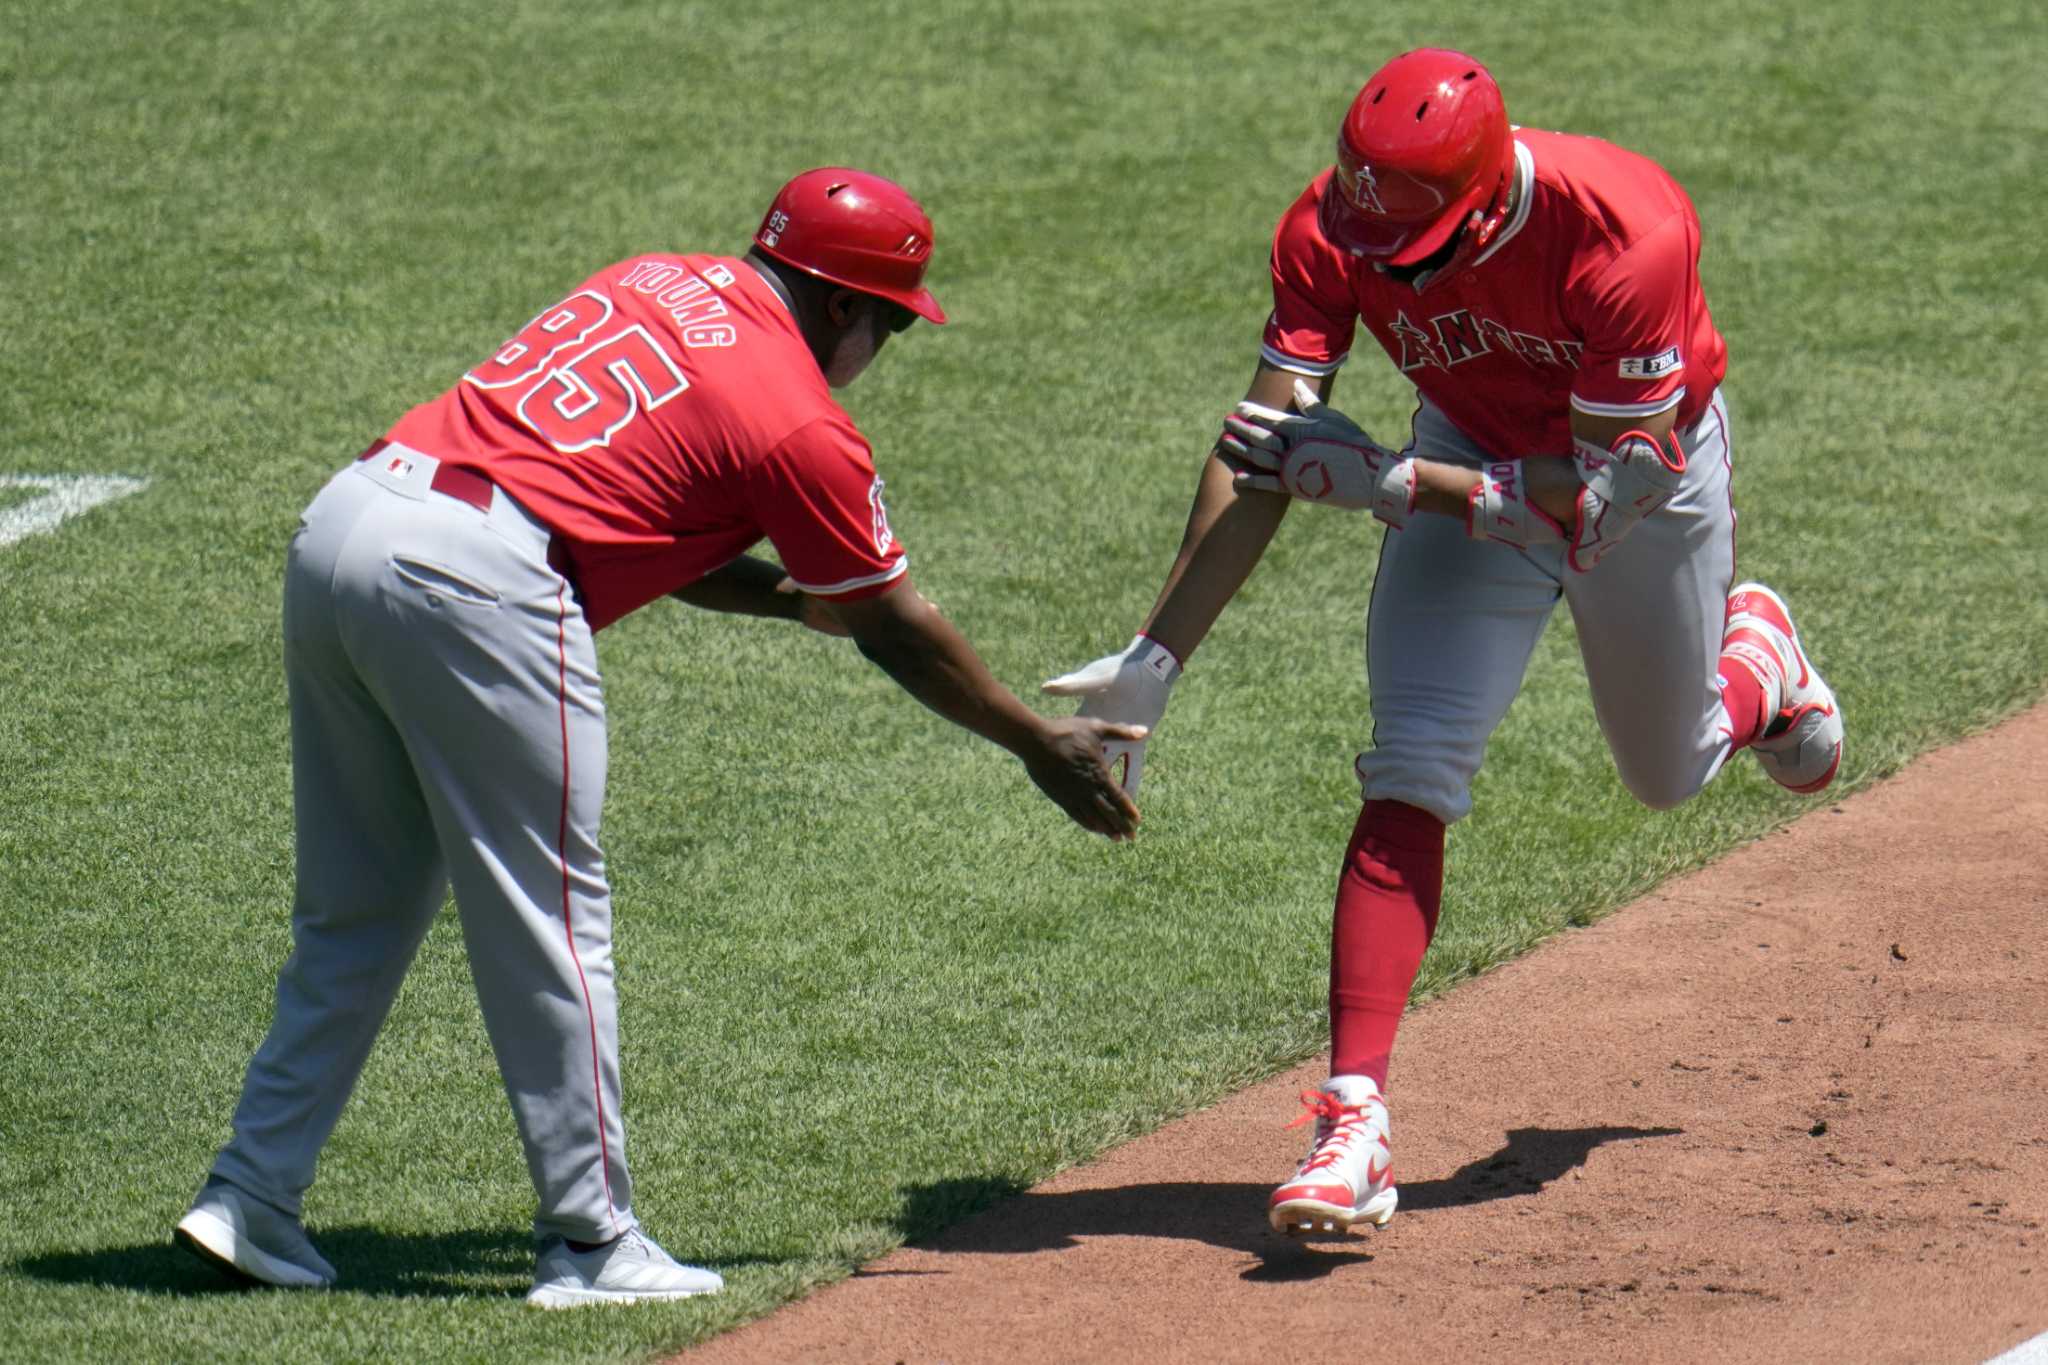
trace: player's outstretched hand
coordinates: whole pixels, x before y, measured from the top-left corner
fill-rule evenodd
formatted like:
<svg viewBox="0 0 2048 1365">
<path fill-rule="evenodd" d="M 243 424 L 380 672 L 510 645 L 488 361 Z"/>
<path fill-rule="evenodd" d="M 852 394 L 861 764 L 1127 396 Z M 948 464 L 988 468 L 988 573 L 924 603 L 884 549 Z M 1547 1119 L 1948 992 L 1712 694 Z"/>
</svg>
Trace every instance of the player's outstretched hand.
<svg viewBox="0 0 2048 1365">
<path fill-rule="evenodd" d="M 1101 658 L 1042 684 L 1042 691 L 1051 695 L 1085 697 L 1078 716 L 1142 727 L 1137 737 L 1105 737 L 1104 750 L 1112 769 L 1121 765 L 1122 790 L 1134 797 L 1140 786 L 1147 736 L 1162 720 L 1173 683 L 1183 670 L 1179 661 L 1167 648 L 1141 633 L 1122 651 Z"/>
<path fill-rule="evenodd" d="M 1112 744 L 1142 743 L 1147 733 L 1141 726 L 1077 717 L 1047 721 L 1042 746 L 1024 759 L 1031 780 L 1080 826 L 1116 841 L 1131 839 L 1140 820 L 1139 809 L 1111 771 L 1106 750 Z"/>
</svg>

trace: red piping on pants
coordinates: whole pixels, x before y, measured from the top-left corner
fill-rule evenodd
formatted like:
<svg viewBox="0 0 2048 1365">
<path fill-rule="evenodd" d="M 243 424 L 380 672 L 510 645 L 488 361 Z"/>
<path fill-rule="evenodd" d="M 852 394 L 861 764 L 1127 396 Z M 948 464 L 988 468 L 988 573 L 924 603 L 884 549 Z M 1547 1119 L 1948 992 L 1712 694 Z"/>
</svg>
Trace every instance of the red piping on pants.
<svg viewBox="0 0 2048 1365">
<path fill-rule="evenodd" d="M 609 1184 L 609 1158 L 605 1132 L 605 1116 L 595 1019 L 581 962 L 574 940 L 569 863 L 566 854 L 570 801 L 570 763 L 567 716 L 566 674 L 566 583 L 558 588 L 558 707 L 562 748 L 562 797 L 558 838 L 558 856 L 562 869 L 561 903 L 567 944 L 576 968 L 583 995 L 589 1032 L 601 1162 L 600 1172 L 613 1233 L 617 1230 Z"/>
</svg>

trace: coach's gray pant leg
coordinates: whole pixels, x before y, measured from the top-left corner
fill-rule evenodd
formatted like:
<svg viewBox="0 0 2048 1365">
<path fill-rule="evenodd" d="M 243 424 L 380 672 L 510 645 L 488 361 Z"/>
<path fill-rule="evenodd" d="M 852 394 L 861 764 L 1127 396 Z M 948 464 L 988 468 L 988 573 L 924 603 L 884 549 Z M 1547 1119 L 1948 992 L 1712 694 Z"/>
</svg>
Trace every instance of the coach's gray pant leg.
<svg viewBox="0 0 2048 1365">
<path fill-rule="evenodd" d="M 480 1004 L 538 1194 L 537 1234 L 601 1241 L 634 1226 L 620 1102 L 610 897 L 597 837 L 607 765 L 604 709 L 591 634 L 572 593 L 539 558 L 486 527 L 480 513 L 436 499 L 406 506 L 425 520 L 412 540 L 394 539 L 384 562 L 374 566 L 382 635 L 412 657 L 381 683 L 421 779 L 449 867 Z"/>
<path fill-rule="evenodd" d="M 340 644 L 330 586 L 335 559 L 378 490 L 354 479 L 337 481 L 310 506 L 287 560 L 284 629 L 291 730 L 296 852 L 293 950 L 278 979 L 274 1021 L 248 1069 L 230 1140 L 214 1162 L 213 1173 L 295 1214 L 313 1179 L 317 1157 L 344 1108 L 407 969 L 445 895 L 446 882 L 425 805 L 399 737 L 365 688 Z"/>
<path fill-rule="evenodd" d="M 1734 569 L 1734 515 L 1730 501 L 1730 444 L 1725 405 L 1718 393 L 1701 419 L 1678 436 L 1689 460 L 1686 476 L 1674 501 L 1639 525 L 1589 573 L 1564 576 L 1595 711 L 1622 781 L 1635 798 L 1654 809 L 1670 808 L 1697 794 L 1727 760 L 1729 736 L 1716 671 L 1728 596 Z"/>
<path fill-rule="evenodd" d="M 1559 588 L 1551 574 L 1518 550 L 1468 537 L 1460 521 L 1424 514 L 1385 536 L 1368 614 L 1367 664 L 1373 732 L 1371 750 L 1358 757 L 1364 798 L 1395 800 L 1429 811 L 1448 824 L 1463 818 L 1472 808 L 1470 785 L 1480 768 L 1487 743 L 1519 690 L 1531 655 L 1558 600 Z"/>
</svg>

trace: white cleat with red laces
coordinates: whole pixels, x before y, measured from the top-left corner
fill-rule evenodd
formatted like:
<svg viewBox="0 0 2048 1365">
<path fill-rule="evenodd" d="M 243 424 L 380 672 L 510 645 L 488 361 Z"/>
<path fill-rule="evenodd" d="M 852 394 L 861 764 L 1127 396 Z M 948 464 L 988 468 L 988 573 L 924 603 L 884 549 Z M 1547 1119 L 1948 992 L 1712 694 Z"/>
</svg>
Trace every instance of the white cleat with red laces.
<svg viewBox="0 0 2048 1365">
<path fill-rule="evenodd" d="M 1291 1179 L 1276 1188 L 1269 1202 L 1269 1220 L 1274 1230 L 1288 1236 L 1345 1235 L 1354 1223 L 1365 1222 L 1384 1227 L 1395 1211 L 1398 1196 L 1392 1179 L 1388 1110 L 1375 1082 L 1367 1076 L 1333 1076 L 1320 1091 L 1303 1091 L 1304 1111 L 1289 1127 L 1315 1119 L 1315 1134 L 1308 1153 Z"/>
<path fill-rule="evenodd" d="M 1833 781 L 1839 766 L 1844 736 L 1843 718 L 1835 696 L 1806 655 L 1783 599 L 1763 584 L 1752 582 L 1737 586 L 1729 596 L 1722 650 L 1758 677 L 1775 703 L 1773 718 L 1750 747 L 1767 774 L 1781 786 L 1804 795 L 1820 792 Z"/>
</svg>

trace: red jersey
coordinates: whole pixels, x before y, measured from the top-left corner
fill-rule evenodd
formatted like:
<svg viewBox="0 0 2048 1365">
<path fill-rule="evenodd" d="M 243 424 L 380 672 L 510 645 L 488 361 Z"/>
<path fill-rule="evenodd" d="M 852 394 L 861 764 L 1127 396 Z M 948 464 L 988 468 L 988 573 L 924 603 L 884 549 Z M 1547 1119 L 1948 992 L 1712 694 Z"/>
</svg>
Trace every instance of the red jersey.
<svg viewBox="0 0 2048 1365">
<path fill-rule="evenodd" d="M 1571 453 L 1570 407 L 1605 416 L 1643 416 L 1673 408 L 1682 427 L 1703 412 L 1726 371 L 1726 348 L 1709 315 L 1698 277 L 1699 221 L 1687 194 L 1664 170 L 1646 158 L 1598 139 L 1516 128 L 1519 201 L 1497 240 L 1454 275 L 1419 293 L 1326 241 L 1319 230 L 1317 205 L 1331 171 L 1317 178 L 1283 216 L 1276 230 L 1271 262 L 1275 307 L 1264 334 L 1263 358 L 1274 367 L 1325 376 L 1344 363 L 1360 318 L 1396 365 L 1461 430 L 1498 457 Z"/>
<path fill-rule="evenodd" d="M 607 267 L 543 313 L 446 393 L 404 415 L 387 438 L 488 476 L 555 532 L 569 558 L 588 622 L 595 630 L 729 562 L 766 536 L 791 577 L 808 593 L 845 600 L 879 593 L 907 569 L 906 555 L 890 531 L 870 448 L 830 391 L 787 306 L 753 268 L 735 257 L 648 254 Z"/>
</svg>

